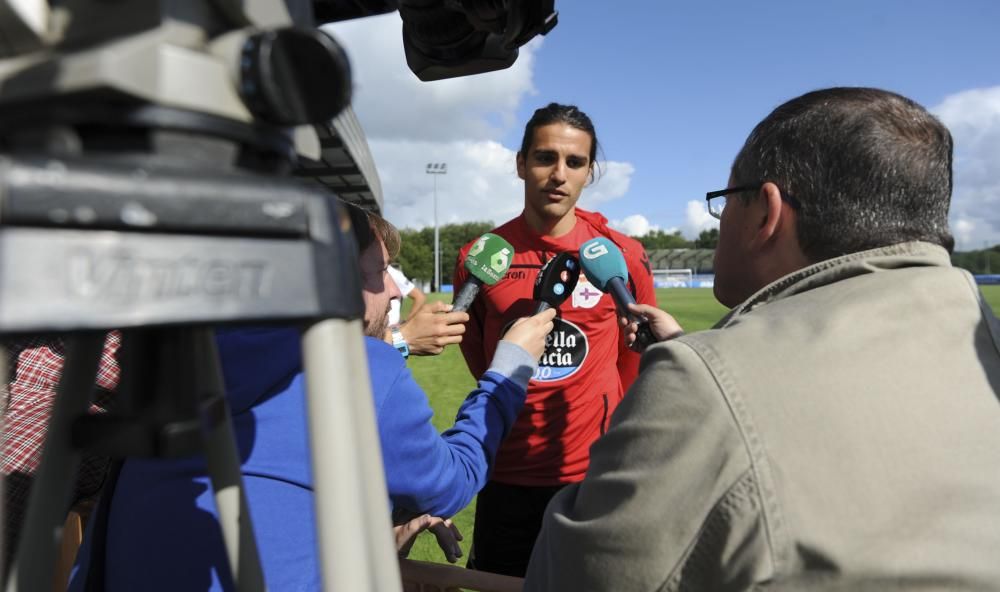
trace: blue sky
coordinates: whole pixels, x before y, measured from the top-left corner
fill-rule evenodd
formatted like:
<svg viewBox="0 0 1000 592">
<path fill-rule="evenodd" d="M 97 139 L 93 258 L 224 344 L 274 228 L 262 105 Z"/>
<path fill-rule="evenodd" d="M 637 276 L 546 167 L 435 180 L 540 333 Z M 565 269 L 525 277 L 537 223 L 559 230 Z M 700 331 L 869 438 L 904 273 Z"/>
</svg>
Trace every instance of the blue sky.
<svg viewBox="0 0 1000 592">
<path fill-rule="evenodd" d="M 355 108 L 368 135 L 385 191 L 384 214 L 398 226 L 420 227 L 433 223 L 433 180 L 423 172 L 426 162 L 448 161 L 450 174 L 438 179 L 438 215 L 440 223 L 469 220 L 503 221 L 521 211 L 522 195 L 512 162 L 525 122 L 535 108 L 551 101 L 575 103 L 593 118 L 607 161 L 605 177 L 584 192 L 580 205 L 603 212 L 620 228 L 638 234 L 650 228 L 677 229 L 690 237 L 715 223 L 702 208 L 704 192 L 724 187 L 731 161 L 751 128 L 779 103 L 813 89 L 838 85 L 876 86 L 902 93 L 931 109 L 948 124 L 956 138 L 956 185 L 951 224 L 962 248 L 1000 243 L 1000 34 L 1000 3 L 993 0 L 920 1 L 756 2 L 704 2 L 556 0 L 560 23 L 548 36 L 526 46 L 514 68 L 501 72 L 436 83 L 420 83 L 406 68 L 399 39 L 400 18 L 394 14 L 333 25 L 332 30 L 351 54 L 356 74 Z"/>
</svg>

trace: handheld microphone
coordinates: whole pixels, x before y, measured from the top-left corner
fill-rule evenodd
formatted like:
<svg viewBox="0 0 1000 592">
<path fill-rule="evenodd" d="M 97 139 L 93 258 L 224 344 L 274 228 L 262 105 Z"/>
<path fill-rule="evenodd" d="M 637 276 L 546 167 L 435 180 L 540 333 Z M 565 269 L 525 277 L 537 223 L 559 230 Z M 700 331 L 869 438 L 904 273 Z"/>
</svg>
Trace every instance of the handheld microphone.
<svg viewBox="0 0 1000 592">
<path fill-rule="evenodd" d="M 557 254 L 546 262 L 539 272 L 534 285 L 533 297 L 538 303 L 534 313 L 537 314 L 549 308 L 557 308 L 573 292 L 579 277 L 579 263 L 574 255 L 567 252 Z"/>
<path fill-rule="evenodd" d="M 501 237 L 491 233 L 486 233 L 479 238 L 470 249 L 464 262 L 464 266 L 470 275 L 455 295 L 452 312 L 464 312 L 468 310 L 478 293 L 482 285 L 494 285 L 503 278 L 510 266 L 514 255 L 514 250 L 510 243 Z"/>
<path fill-rule="evenodd" d="M 619 248 L 607 238 L 599 237 L 585 242 L 580 248 L 580 266 L 587 279 L 601 291 L 610 293 L 616 304 L 619 314 L 638 324 L 636 340 L 643 348 L 657 342 L 645 316 L 635 314 L 628 310 L 628 304 L 637 303 L 627 286 L 628 272 L 625 260 Z"/>
</svg>

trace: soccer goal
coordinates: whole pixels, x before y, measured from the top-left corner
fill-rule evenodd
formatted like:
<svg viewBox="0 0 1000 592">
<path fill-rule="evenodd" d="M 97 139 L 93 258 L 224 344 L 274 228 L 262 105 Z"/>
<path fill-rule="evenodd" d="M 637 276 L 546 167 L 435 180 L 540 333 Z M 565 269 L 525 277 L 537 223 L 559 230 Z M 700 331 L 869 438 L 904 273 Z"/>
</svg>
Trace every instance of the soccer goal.
<svg viewBox="0 0 1000 592">
<path fill-rule="evenodd" d="M 652 271 L 654 287 L 659 288 L 688 287 L 693 287 L 693 274 L 692 269 L 656 269 Z"/>
</svg>

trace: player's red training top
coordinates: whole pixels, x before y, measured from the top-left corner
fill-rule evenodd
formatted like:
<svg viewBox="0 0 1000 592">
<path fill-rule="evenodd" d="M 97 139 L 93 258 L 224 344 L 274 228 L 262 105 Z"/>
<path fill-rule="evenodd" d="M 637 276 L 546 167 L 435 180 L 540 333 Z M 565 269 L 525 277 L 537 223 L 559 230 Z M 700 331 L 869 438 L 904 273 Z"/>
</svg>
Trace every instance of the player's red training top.
<svg viewBox="0 0 1000 592">
<path fill-rule="evenodd" d="M 639 356 L 624 347 L 613 299 L 593 286 L 582 273 L 573 294 L 561 306 L 538 370 L 530 383 L 526 404 L 498 452 L 491 478 L 502 483 L 530 486 L 548 486 L 581 481 L 588 467 L 590 446 L 606 429 L 610 416 L 637 375 Z M 532 299 L 534 282 L 542 265 L 559 251 L 577 253 L 582 243 L 599 236 L 610 238 L 623 252 L 629 272 L 629 287 L 638 302 L 655 305 L 655 295 L 648 260 L 641 243 L 607 227 L 607 220 L 600 214 L 576 209 L 577 225 L 567 234 L 557 238 L 540 236 L 528 226 L 522 215 L 492 231 L 510 242 L 516 252 L 506 276 L 494 286 L 484 286 L 469 311 L 471 318 L 460 346 L 473 376 L 481 376 L 487 369 L 504 328 L 515 319 L 533 314 L 536 304 Z M 462 264 L 474 241 L 462 247 L 454 279 L 456 290 L 469 276 Z"/>
</svg>

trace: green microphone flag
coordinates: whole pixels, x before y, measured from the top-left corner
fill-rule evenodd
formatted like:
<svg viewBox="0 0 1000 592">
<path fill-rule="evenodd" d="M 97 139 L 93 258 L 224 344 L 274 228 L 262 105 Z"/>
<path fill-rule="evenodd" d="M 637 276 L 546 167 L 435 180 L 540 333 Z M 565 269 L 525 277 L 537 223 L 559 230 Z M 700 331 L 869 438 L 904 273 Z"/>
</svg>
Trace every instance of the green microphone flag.
<svg viewBox="0 0 1000 592">
<path fill-rule="evenodd" d="M 457 293 L 453 303 L 453 311 L 467 311 L 482 285 L 494 285 L 503 278 L 510 266 L 514 255 L 514 250 L 510 243 L 501 237 L 491 233 L 486 233 L 479 238 L 470 249 L 464 262 L 465 269 L 469 272 L 470 276 Z"/>
</svg>

